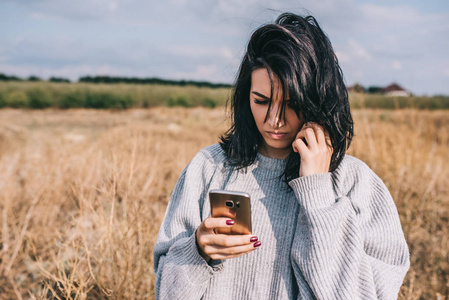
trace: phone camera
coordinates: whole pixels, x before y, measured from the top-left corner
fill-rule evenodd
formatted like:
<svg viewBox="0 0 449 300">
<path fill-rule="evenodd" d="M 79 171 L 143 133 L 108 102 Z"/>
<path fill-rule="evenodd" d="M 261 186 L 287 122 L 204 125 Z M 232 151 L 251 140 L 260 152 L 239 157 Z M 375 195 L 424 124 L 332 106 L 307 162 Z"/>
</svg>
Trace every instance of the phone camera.
<svg viewBox="0 0 449 300">
<path fill-rule="evenodd" d="M 236 203 L 235 201 L 235 206 L 238 208 L 240 208 L 240 203 L 238 200 Z"/>
<path fill-rule="evenodd" d="M 228 199 L 225 203 L 227 207 L 228 207 L 232 208 L 234 205 L 233 201 L 229 200 Z"/>
</svg>

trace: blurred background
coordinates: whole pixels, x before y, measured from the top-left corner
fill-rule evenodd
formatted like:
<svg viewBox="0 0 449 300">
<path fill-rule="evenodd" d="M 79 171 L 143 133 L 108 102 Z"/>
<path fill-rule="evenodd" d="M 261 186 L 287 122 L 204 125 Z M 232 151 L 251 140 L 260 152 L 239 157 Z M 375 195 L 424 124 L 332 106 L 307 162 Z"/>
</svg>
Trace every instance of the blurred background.
<svg viewBox="0 0 449 300">
<path fill-rule="evenodd" d="M 449 95 L 449 2 L 444 0 L 370 0 L 238 1 L 175 0 L 159 1 L 131 0 L 127 1 L 109 0 L 75 1 L 56 0 L 1 0 L 0 5 L 0 73 L 23 78 L 34 76 L 44 79 L 59 77 L 77 81 L 80 77 L 101 75 L 145 78 L 156 77 L 165 79 L 210 81 L 216 83 L 232 83 L 246 44 L 252 31 L 264 23 L 272 21 L 282 12 L 289 11 L 304 15 L 311 14 L 316 18 L 330 38 L 340 61 L 348 87 L 358 83 L 364 87 L 385 87 L 394 82 L 415 95 Z"/>
<path fill-rule="evenodd" d="M 154 0 L 0 0 L 0 299 L 153 299 L 155 291 L 152 251 L 171 193 L 183 169 L 200 149 L 214 143 L 231 126 L 225 104 L 232 94 L 232 84 L 249 37 L 254 30 L 286 11 L 315 16 L 331 40 L 345 75 L 354 122 L 355 137 L 347 153 L 361 159 L 385 182 L 396 204 L 410 252 L 411 266 L 399 294 L 399 299 L 449 299 L 449 1 L 391 0 L 256 1 Z"/>
</svg>

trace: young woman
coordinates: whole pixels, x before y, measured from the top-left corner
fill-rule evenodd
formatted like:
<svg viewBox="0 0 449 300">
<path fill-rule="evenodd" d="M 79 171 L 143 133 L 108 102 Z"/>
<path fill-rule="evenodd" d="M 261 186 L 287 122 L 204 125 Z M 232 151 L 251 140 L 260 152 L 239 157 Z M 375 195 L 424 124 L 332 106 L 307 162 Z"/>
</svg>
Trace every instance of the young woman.
<svg viewBox="0 0 449 300">
<path fill-rule="evenodd" d="M 156 275 L 156 297 L 162 299 L 395 299 L 409 266 L 409 253 L 394 203 L 385 185 L 362 161 L 344 154 L 353 137 L 353 124 L 342 74 L 330 42 L 313 17 L 302 17 L 288 13 L 280 15 L 275 23 L 261 27 L 253 33 L 241 64 L 232 100 L 232 126 L 218 144 L 207 147 L 197 154 L 182 173 L 172 195 L 154 250 L 154 267 Z M 247 192 L 251 197 L 252 235 L 237 235 L 215 234 L 215 228 L 234 226 L 231 218 L 211 218 L 208 192 L 214 189 Z"/>
</svg>

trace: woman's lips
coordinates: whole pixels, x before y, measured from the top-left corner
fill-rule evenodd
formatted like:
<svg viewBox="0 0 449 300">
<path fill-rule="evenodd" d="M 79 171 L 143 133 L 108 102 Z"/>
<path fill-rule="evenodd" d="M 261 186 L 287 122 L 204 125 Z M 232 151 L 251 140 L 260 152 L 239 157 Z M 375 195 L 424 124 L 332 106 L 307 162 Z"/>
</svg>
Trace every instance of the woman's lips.
<svg viewBox="0 0 449 300">
<path fill-rule="evenodd" d="M 286 137 L 287 135 L 287 133 L 283 132 L 279 132 L 267 131 L 267 133 L 271 138 L 276 139 L 281 139 Z"/>
</svg>

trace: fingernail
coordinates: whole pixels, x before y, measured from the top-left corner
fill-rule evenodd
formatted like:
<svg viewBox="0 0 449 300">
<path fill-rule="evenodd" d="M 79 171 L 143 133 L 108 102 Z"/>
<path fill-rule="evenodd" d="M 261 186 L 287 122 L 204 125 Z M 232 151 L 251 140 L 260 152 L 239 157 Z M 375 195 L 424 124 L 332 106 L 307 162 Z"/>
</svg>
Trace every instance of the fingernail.
<svg viewBox="0 0 449 300">
<path fill-rule="evenodd" d="M 258 239 L 258 237 L 256 236 L 254 236 L 250 238 L 250 242 L 256 242 Z"/>
<path fill-rule="evenodd" d="M 228 225 L 234 225 L 234 220 L 230 219 L 232 220 L 227 220 L 226 223 Z"/>
<path fill-rule="evenodd" d="M 259 241 L 253 244 L 254 248 L 256 248 L 260 246 L 261 244 L 261 242 Z"/>
</svg>

